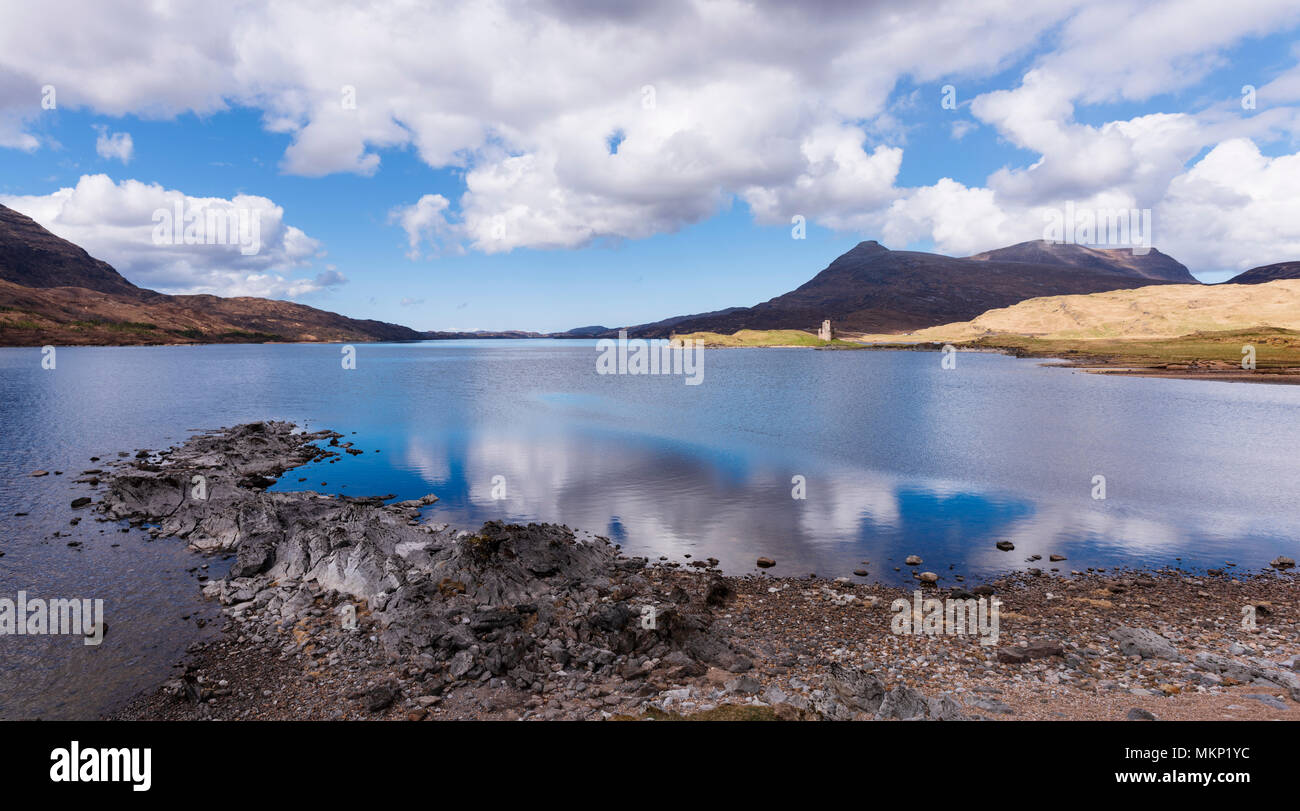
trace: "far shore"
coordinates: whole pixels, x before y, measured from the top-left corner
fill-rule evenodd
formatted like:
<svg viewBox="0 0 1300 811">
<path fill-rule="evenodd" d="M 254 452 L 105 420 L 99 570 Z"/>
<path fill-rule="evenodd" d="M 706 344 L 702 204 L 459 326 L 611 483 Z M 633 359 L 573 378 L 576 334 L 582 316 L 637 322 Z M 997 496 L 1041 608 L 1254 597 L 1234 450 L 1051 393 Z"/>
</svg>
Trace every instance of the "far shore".
<svg viewBox="0 0 1300 811">
<path fill-rule="evenodd" d="M 911 338 L 906 334 L 892 335 L 845 333 L 831 341 L 822 340 L 810 332 L 795 330 L 743 330 L 731 335 L 699 332 L 672 336 L 676 339 L 696 339 L 706 348 L 802 348 L 824 350 L 903 351 L 941 352 L 946 345 L 960 351 L 996 352 L 1023 358 L 1040 358 L 1051 362 L 1043 365 L 1101 374 L 1173 379 L 1282 384 L 1300 384 L 1300 332 L 1262 327 L 1168 338 L 1128 339 L 1066 339 L 1016 335 L 989 335 L 970 340 L 943 341 Z M 1244 345 L 1258 346 L 1256 369 L 1242 369 L 1241 352 Z"/>
<path fill-rule="evenodd" d="M 1288 335 L 1279 348 L 1273 335 L 1250 336 L 1239 330 L 1219 335 L 1149 340 L 1070 340 L 998 335 L 963 341 L 907 340 L 907 336 L 869 335 L 848 333 L 827 342 L 803 330 L 742 330 L 732 335 L 697 333 L 671 336 L 673 340 L 697 340 L 704 349 L 764 348 L 769 349 L 809 349 L 825 351 L 906 351 L 939 352 L 948 344 L 961 351 L 993 352 L 1023 358 L 1041 358 L 1046 366 L 1072 369 L 1094 374 L 1170 379 L 1300 385 L 1300 339 Z M 48 341 L 53 345 L 85 348 L 236 345 L 312 345 L 382 343 L 419 343 L 453 339 L 442 337 L 413 340 L 387 340 L 364 337 L 349 337 L 304 341 L 236 339 L 207 342 L 197 341 L 101 343 Z M 1253 338 L 1265 347 L 1256 369 L 1243 369 L 1231 354 Z M 46 344 L 38 342 L 0 345 L 0 349 L 37 348 Z M 535 336 L 474 336 L 506 341 Z M 558 340 L 560 335 L 539 336 Z M 1269 332 L 1290 331 L 1262 329 Z"/>
</svg>

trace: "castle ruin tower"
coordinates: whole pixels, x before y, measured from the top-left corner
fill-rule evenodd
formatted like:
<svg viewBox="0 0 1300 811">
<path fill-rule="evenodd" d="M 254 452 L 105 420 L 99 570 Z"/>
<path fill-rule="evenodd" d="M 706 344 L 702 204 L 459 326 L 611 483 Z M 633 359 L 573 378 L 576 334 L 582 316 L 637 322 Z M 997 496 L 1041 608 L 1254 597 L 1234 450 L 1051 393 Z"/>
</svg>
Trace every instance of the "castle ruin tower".
<svg viewBox="0 0 1300 811">
<path fill-rule="evenodd" d="M 819 340 L 828 341 L 834 340 L 834 332 L 829 319 L 823 321 L 818 333 Z"/>
</svg>

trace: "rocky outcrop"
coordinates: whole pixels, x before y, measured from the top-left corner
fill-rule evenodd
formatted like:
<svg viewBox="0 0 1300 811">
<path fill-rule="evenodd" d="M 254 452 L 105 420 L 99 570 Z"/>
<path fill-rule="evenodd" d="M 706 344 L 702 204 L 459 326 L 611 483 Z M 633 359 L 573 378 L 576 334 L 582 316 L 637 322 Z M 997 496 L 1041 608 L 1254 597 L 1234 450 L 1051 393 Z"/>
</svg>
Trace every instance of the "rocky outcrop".
<svg viewBox="0 0 1300 811">
<path fill-rule="evenodd" d="M 578 538 L 569 528 L 549 524 L 510 525 L 492 521 L 473 533 L 422 520 L 421 510 L 437 497 L 389 504 L 391 497 L 349 498 L 306 492 L 269 492 L 267 488 L 287 469 L 337 453 L 316 444 L 327 440 L 335 446 L 340 435 L 332 432 L 301 433 L 285 422 L 252 423 L 197 437 L 172 450 L 123 463 L 111 474 L 100 509 L 111 518 L 156 523 L 155 535 L 183 538 L 199 551 L 236 553 L 229 579 L 205 587 L 236 616 L 252 609 L 290 625 L 319 608 L 370 612 L 378 622 L 380 640 L 388 656 L 436 673 L 449 682 L 502 676 L 519 688 L 541 690 L 542 677 L 557 667 L 636 674 L 668 661 L 688 671 L 713 666 L 737 673 L 749 668 L 748 660 L 713 630 L 713 615 L 706 601 L 657 592 L 640 573 L 647 561 L 623 556 L 603 537 Z"/>
<path fill-rule="evenodd" d="M 1284 670 L 1278 663 L 1251 657 L 1244 660 L 1240 660 L 1208 652 L 1200 652 L 1193 659 L 1195 666 L 1203 670 L 1245 683 L 1258 683 L 1274 685 L 1286 689 L 1293 700 L 1300 701 L 1300 677 L 1294 671 Z"/>
</svg>

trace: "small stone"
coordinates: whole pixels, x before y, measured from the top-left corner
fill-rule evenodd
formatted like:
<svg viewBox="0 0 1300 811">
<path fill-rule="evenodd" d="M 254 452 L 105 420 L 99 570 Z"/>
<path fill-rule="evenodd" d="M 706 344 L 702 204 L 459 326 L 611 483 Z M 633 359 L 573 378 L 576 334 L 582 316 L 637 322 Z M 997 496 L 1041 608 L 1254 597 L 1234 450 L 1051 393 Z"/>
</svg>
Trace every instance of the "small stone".
<svg viewBox="0 0 1300 811">
<path fill-rule="evenodd" d="M 379 685 L 364 695 L 366 708 L 370 712 L 378 712 L 390 707 L 399 695 L 399 691 L 391 685 Z"/>
<path fill-rule="evenodd" d="M 1284 556 L 1279 556 L 1269 563 L 1271 566 L 1278 569 L 1285 569 L 1294 567 L 1296 565 L 1294 559 Z"/>
<path fill-rule="evenodd" d="M 979 710 L 986 712 L 1004 714 L 1014 714 L 1014 710 L 1009 706 L 1003 702 L 995 698 L 987 697 L 980 697 L 967 700 L 967 707 Z"/>
<path fill-rule="evenodd" d="M 1158 720 L 1154 714 L 1145 709 L 1136 707 L 1129 710 L 1126 716 L 1127 720 L 1134 721 L 1153 721 Z"/>
<path fill-rule="evenodd" d="M 773 559 L 768 557 L 759 557 L 756 562 L 756 565 L 760 568 L 770 568 L 775 566 L 777 562 Z"/>
<path fill-rule="evenodd" d="M 1010 541 L 1004 541 L 998 541 L 996 544 L 996 548 L 1002 551 L 1013 551 L 1015 548 L 1014 544 Z"/>
<path fill-rule="evenodd" d="M 1020 664 L 1033 659 L 1044 658 L 1055 656 L 1063 656 L 1064 652 L 1063 647 L 1060 643 L 1046 640 L 1032 641 L 1024 647 L 1017 646 L 1009 647 L 998 651 L 997 658 L 999 662 L 1010 664 Z"/>
<path fill-rule="evenodd" d="M 752 694 L 757 693 L 762 689 L 762 685 L 753 677 L 749 675 L 743 675 L 738 678 L 727 681 L 724 686 L 727 691 L 744 694 Z"/>
<path fill-rule="evenodd" d="M 928 584 L 932 584 L 936 583 L 938 579 L 938 574 L 927 571 L 919 573 L 918 578 L 921 582 Z"/>
<path fill-rule="evenodd" d="M 921 565 L 923 562 L 922 558 L 916 555 L 909 555 L 904 562 L 907 565 L 914 566 Z"/>
</svg>

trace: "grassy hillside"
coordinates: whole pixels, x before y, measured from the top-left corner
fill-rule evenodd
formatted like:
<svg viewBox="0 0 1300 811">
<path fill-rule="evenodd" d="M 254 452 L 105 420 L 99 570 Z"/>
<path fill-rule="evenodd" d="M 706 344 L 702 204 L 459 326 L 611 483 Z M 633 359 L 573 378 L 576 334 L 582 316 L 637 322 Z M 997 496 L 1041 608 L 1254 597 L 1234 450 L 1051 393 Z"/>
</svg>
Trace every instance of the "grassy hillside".
<svg viewBox="0 0 1300 811">
<path fill-rule="evenodd" d="M 238 342 L 415 340 L 423 336 L 404 327 L 381 322 L 353 319 L 291 302 L 244 297 L 225 298 L 203 295 L 171 296 L 145 291 L 129 296 L 75 287 L 27 287 L 0 280 L 0 346 L 169 344 Z"/>
<path fill-rule="evenodd" d="M 881 348 L 903 344 L 928 350 L 947 343 L 963 348 L 999 350 L 1022 356 L 1062 358 L 1080 366 L 1121 367 L 1176 376 L 1233 375 L 1251 379 L 1294 380 L 1300 371 L 1300 279 L 1252 285 L 1165 285 L 1084 295 L 1042 297 L 987 312 L 974 319 L 903 334 L 867 335 L 861 339 Z M 1241 370 L 1244 346 L 1255 347 L 1255 371 Z"/>
<path fill-rule="evenodd" d="M 1286 280 L 1254 285 L 1162 285 L 1084 295 L 1052 296 L 1026 300 L 1012 306 L 991 310 L 969 321 L 948 324 L 903 334 L 865 336 L 867 340 L 875 342 L 972 342 L 991 336 L 1016 335 L 1048 340 L 1082 341 L 1180 338 L 1198 333 L 1227 332 L 1267 326 L 1300 331 L 1300 280 Z"/>
</svg>

